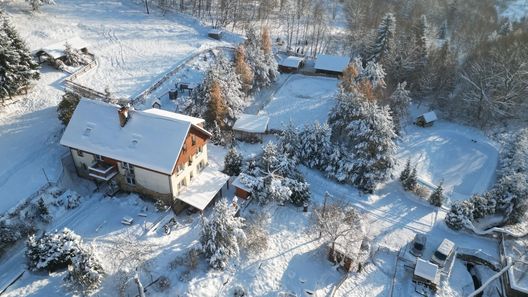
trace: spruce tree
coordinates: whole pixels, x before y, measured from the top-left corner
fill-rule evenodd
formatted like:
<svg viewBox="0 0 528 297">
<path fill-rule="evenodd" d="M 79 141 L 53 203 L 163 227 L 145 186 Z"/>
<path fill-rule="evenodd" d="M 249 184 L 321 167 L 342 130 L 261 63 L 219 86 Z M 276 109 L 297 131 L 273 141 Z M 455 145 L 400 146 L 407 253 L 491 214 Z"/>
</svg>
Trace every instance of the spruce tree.
<svg viewBox="0 0 528 297">
<path fill-rule="evenodd" d="M 417 170 L 415 165 L 408 177 L 405 181 L 404 186 L 405 190 L 409 191 L 413 191 L 416 189 L 417 185 Z"/>
<path fill-rule="evenodd" d="M 395 48 L 395 42 L 394 42 L 396 26 L 396 19 L 392 13 L 387 13 L 383 18 L 377 30 L 377 35 L 374 43 L 369 50 L 369 53 L 367 57 L 367 61 L 372 61 L 380 63 L 385 65 L 393 59 L 392 55 Z"/>
<path fill-rule="evenodd" d="M 406 88 L 406 82 L 398 83 L 395 91 L 394 91 L 389 99 L 389 105 L 392 112 L 393 119 L 395 128 L 398 133 L 401 128 L 401 119 L 404 118 L 408 115 L 408 110 L 411 104 L 411 100 L 410 93 Z"/>
<path fill-rule="evenodd" d="M 212 214 L 208 217 L 202 217 L 202 225 L 200 239 L 202 249 L 209 262 L 210 266 L 216 269 L 225 269 L 228 265 L 231 258 L 238 257 L 240 243 L 245 240 L 245 235 L 243 230 L 244 222 L 243 218 L 234 216 L 237 210 L 223 198 L 215 204 Z"/>
<path fill-rule="evenodd" d="M 411 173 L 411 166 L 410 159 L 411 158 L 407 159 L 406 165 L 404 169 L 400 174 L 399 180 L 401 181 L 402 185 L 404 185 L 408 178 Z"/>
<path fill-rule="evenodd" d="M 235 147 L 231 147 L 228 151 L 224 159 L 224 173 L 225 173 L 230 176 L 237 176 L 239 175 L 241 171 L 242 161 L 242 154 L 237 151 Z"/>
<path fill-rule="evenodd" d="M 442 181 L 432 193 L 429 198 L 429 202 L 433 205 L 439 207 L 441 207 L 443 203 L 444 199 L 443 192 Z"/>
</svg>

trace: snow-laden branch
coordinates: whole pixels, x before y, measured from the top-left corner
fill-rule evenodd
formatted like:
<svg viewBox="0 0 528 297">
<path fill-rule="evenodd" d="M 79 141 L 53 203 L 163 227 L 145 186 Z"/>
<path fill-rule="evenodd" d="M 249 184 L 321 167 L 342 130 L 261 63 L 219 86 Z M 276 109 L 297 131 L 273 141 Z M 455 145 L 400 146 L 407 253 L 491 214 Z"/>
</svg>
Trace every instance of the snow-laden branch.
<svg viewBox="0 0 528 297">
<path fill-rule="evenodd" d="M 498 278 L 510 268 L 513 264 L 513 262 L 511 258 L 509 257 L 507 257 L 507 265 L 500 271 L 494 275 L 484 283 L 476 290 L 472 293 L 467 296 L 470 297 L 474 297 L 478 295 L 480 293 L 492 282 L 496 279 Z"/>
<path fill-rule="evenodd" d="M 524 237 L 528 235 L 528 232 L 523 234 L 516 234 L 509 230 L 503 228 L 497 227 L 493 227 L 486 230 L 478 230 L 478 229 L 474 227 L 473 223 L 469 220 L 465 220 L 465 227 L 473 231 L 475 234 L 480 235 L 486 235 L 494 233 L 494 232 L 499 233 L 505 234 L 516 238 L 520 238 Z"/>
</svg>

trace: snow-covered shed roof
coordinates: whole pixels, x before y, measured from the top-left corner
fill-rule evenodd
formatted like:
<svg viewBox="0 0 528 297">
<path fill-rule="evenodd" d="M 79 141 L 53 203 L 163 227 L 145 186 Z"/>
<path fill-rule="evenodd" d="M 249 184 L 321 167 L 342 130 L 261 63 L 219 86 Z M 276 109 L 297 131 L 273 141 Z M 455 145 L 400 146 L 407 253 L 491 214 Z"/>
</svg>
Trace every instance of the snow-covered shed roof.
<svg viewBox="0 0 528 297">
<path fill-rule="evenodd" d="M 72 48 L 79 50 L 83 48 L 89 47 L 89 43 L 79 37 L 73 37 L 50 45 L 43 48 L 39 50 L 44 52 L 55 59 L 56 59 L 64 55 L 65 46 L 65 42 L 66 43 L 70 44 Z"/>
<path fill-rule="evenodd" d="M 269 120 L 269 116 L 263 115 L 240 114 L 233 127 L 233 130 L 238 131 L 250 133 L 264 133 L 267 131 Z"/>
<path fill-rule="evenodd" d="M 213 29 L 209 30 L 208 34 L 210 34 L 219 35 L 223 33 L 224 32 L 220 29 Z"/>
<path fill-rule="evenodd" d="M 299 68 L 300 65 L 303 60 L 303 58 L 294 56 L 289 56 L 285 58 L 281 60 L 282 61 L 278 64 L 281 66 L 295 68 Z"/>
<path fill-rule="evenodd" d="M 435 112 L 433 111 L 429 111 L 431 112 L 424 113 L 422 116 L 424 119 L 426 123 L 428 123 L 433 122 L 437 120 L 437 116 Z"/>
<path fill-rule="evenodd" d="M 195 126 L 192 122 L 178 119 L 175 117 L 163 116 L 153 112 L 130 110 L 128 119 L 124 127 L 120 126 L 118 111 L 120 106 L 83 98 L 79 103 L 61 139 L 60 144 L 69 147 L 139 166 L 166 174 L 171 175 L 187 135 L 192 126 L 209 133 L 199 127 Z"/>
<path fill-rule="evenodd" d="M 210 167 L 206 167 L 191 183 L 187 189 L 176 198 L 200 210 L 204 210 L 211 201 L 226 183 L 229 178 L 229 176 L 221 172 Z"/>
<path fill-rule="evenodd" d="M 318 70 L 322 70 L 336 72 L 342 72 L 348 65 L 350 61 L 350 57 L 342 56 L 322 55 L 318 55 L 315 64 L 314 68 Z"/>
<path fill-rule="evenodd" d="M 197 125 L 205 122 L 205 120 L 203 119 L 190 116 L 182 114 L 176 113 L 161 109 L 155 108 L 152 108 L 144 110 L 144 112 L 153 114 L 157 115 L 171 118 L 176 120 L 185 121 L 191 122 L 192 124 Z"/>
<path fill-rule="evenodd" d="M 336 239 L 334 247 L 335 251 L 340 253 L 348 257 L 357 257 L 359 254 L 361 250 L 361 246 L 364 238 L 360 236 L 355 236 L 357 237 L 351 236 L 342 236 Z M 330 243 L 330 247 L 332 246 Z"/>
<path fill-rule="evenodd" d="M 414 274 L 415 275 L 431 282 L 437 284 L 438 278 L 437 276 L 438 272 L 438 266 L 435 264 L 417 257 L 417 259 Z"/>
<path fill-rule="evenodd" d="M 247 192 L 251 192 L 251 188 L 244 184 L 242 182 L 240 178 L 241 177 L 237 177 L 232 183 L 233 186 L 243 190 Z"/>
</svg>

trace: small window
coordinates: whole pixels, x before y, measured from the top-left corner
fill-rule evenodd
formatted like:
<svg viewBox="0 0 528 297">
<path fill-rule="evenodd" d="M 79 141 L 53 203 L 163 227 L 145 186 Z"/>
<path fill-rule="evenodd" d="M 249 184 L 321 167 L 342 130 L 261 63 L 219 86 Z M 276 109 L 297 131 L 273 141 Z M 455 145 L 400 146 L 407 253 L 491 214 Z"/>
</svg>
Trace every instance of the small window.
<svg viewBox="0 0 528 297">
<path fill-rule="evenodd" d="M 96 161 L 103 161 L 103 157 L 100 155 L 95 155 L 94 157 Z"/>
<path fill-rule="evenodd" d="M 185 143 L 183 146 L 183 151 L 186 151 L 187 150 L 187 146 Z"/>
<path fill-rule="evenodd" d="M 135 178 L 128 176 L 127 175 L 126 180 L 129 185 L 136 185 L 136 183 Z"/>
<path fill-rule="evenodd" d="M 122 167 L 125 169 L 133 169 L 133 165 L 130 165 L 132 164 L 126 162 L 122 162 Z"/>
<path fill-rule="evenodd" d="M 87 170 L 87 165 L 85 163 L 81 163 L 81 166 L 83 170 Z"/>
<path fill-rule="evenodd" d="M 199 147 L 198 149 L 199 153 L 202 153 L 203 151 L 203 147 Z"/>
<path fill-rule="evenodd" d="M 197 136 L 193 135 L 191 137 L 192 142 L 192 146 L 196 145 L 196 137 Z"/>
<path fill-rule="evenodd" d="M 188 162 L 188 166 L 191 166 L 192 164 L 192 158 L 190 155 Z"/>
<path fill-rule="evenodd" d="M 81 150 L 77 150 L 77 154 L 79 157 L 83 157 L 84 155 L 83 151 Z"/>
</svg>

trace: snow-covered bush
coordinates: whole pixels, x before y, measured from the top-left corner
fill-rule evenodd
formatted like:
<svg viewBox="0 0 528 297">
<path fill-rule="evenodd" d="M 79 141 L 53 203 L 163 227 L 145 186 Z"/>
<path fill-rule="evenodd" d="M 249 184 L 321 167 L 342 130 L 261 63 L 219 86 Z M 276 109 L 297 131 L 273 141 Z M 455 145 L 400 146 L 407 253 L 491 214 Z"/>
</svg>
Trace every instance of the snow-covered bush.
<svg viewBox="0 0 528 297">
<path fill-rule="evenodd" d="M 0 218 L 0 257 L 12 246 L 18 241 L 25 237 L 29 233 L 33 232 L 33 226 L 29 224 L 26 224 L 19 220 L 11 217 L 6 216 Z"/>
<path fill-rule="evenodd" d="M 163 292 L 167 291 L 171 286 L 171 283 L 169 278 L 165 276 L 160 276 L 156 284 L 158 291 Z"/>
<path fill-rule="evenodd" d="M 269 235 L 267 229 L 265 228 L 267 224 L 269 219 L 267 215 L 262 213 L 260 213 L 251 218 L 247 220 L 244 230 L 246 235 L 246 239 L 244 243 L 244 248 L 250 252 L 256 254 L 260 253 L 264 251 L 268 248 L 268 239 Z"/>
<path fill-rule="evenodd" d="M 234 289 L 233 290 L 233 297 L 244 297 L 248 296 L 247 291 L 242 285 L 236 285 Z"/>
<path fill-rule="evenodd" d="M 439 207 L 441 207 L 443 203 L 445 198 L 444 199 L 442 183 L 440 183 L 437 187 L 431 194 L 429 197 L 429 202 L 433 205 Z"/>
<path fill-rule="evenodd" d="M 419 185 L 416 185 L 414 189 L 413 188 L 413 193 L 414 193 L 419 197 L 423 199 L 428 199 L 432 193 L 431 192 L 427 187 Z"/>
<path fill-rule="evenodd" d="M 51 5 L 55 4 L 55 0 L 26 0 L 27 3 L 28 1 L 33 11 L 39 11 L 41 6 L 46 5 L 44 4 Z"/>
<path fill-rule="evenodd" d="M 446 216 L 445 221 L 448 227 L 455 230 L 461 230 L 465 225 L 466 221 L 471 221 L 473 217 L 473 205 L 468 201 L 457 201 L 453 203 L 452 202 L 450 210 Z"/>
<path fill-rule="evenodd" d="M 74 111 L 78 104 L 80 100 L 80 96 L 72 92 L 65 92 L 62 97 L 61 101 L 57 107 L 57 111 L 59 120 L 66 126 L 69 122 L 72 116 Z"/>
<path fill-rule="evenodd" d="M 71 259 L 71 263 L 68 274 L 65 279 L 73 290 L 80 292 L 84 295 L 87 295 L 92 293 L 99 288 L 104 277 L 104 271 L 99 261 L 95 256 L 92 251 L 85 248 L 81 248 L 78 254 L 74 255 Z"/>
<path fill-rule="evenodd" d="M 72 257 L 80 253 L 81 236 L 66 228 L 63 231 L 46 234 L 37 239 L 35 235 L 28 236 L 27 247 L 26 256 L 28 260 L 28 265 L 29 269 L 35 271 L 45 269 L 51 271 L 66 268 L 72 261 Z"/>
<path fill-rule="evenodd" d="M 64 63 L 69 66 L 75 66 L 73 67 L 84 65 L 88 63 L 88 62 L 83 55 L 82 52 L 74 48 L 72 48 L 71 44 L 70 44 L 66 42 L 64 46 L 65 46 L 64 55 L 65 58 Z"/>
<path fill-rule="evenodd" d="M 237 176 L 240 174 L 242 163 L 242 154 L 237 151 L 236 148 L 232 147 L 228 151 L 224 159 L 224 170 L 223 172 L 230 176 Z"/>
<path fill-rule="evenodd" d="M 239 217 L 235 217 L 236 209 L 226 201 L 228 200 L 224 198 L 215 204 L 212 214 L 208 217 L 203 217 L 200 239 L 202 250 L 207 258 L 211 267 L 217 269 L 225 269 L 228 265 L 231 259 L 239 256 L 239 245 L 245 240 L 246 236 L 243 229 L 244 223 L 244 219 Z"/>
</svg>

